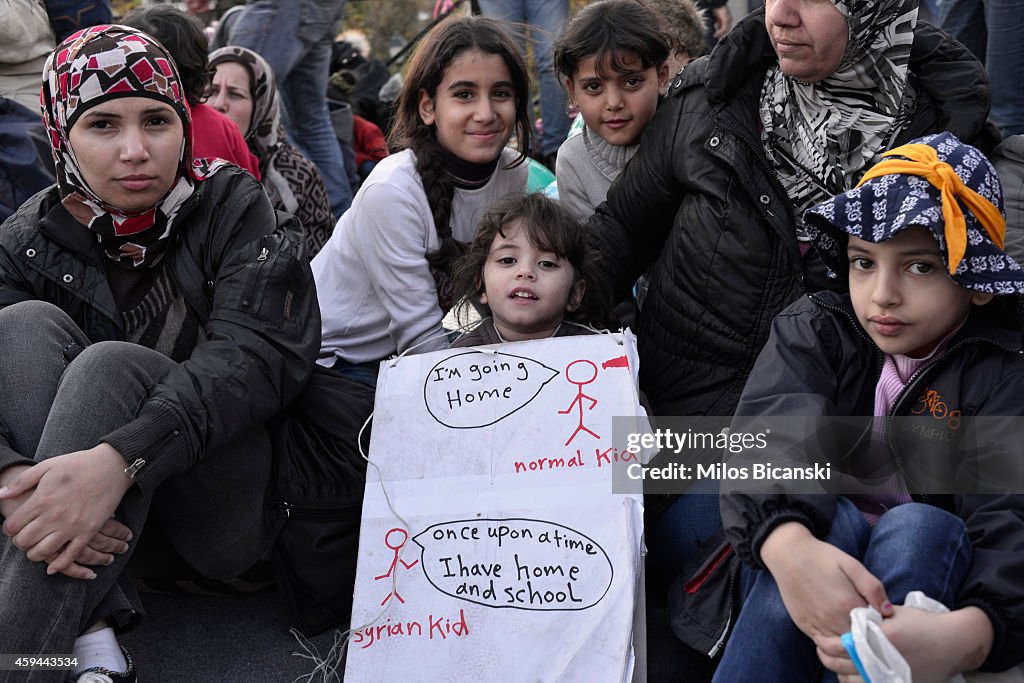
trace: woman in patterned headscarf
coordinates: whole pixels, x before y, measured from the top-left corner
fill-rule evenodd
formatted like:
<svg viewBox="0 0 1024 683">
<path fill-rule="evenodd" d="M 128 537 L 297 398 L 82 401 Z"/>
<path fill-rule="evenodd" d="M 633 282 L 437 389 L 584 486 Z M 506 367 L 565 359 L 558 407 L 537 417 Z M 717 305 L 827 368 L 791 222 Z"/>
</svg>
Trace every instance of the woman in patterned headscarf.
<svg viewBox="0 0 1024 683">
<path fill-rule="evenodd" d="M 313 258 L 329 237 L 335 225 L 326 190 L 316 166 L 288 141 L 280 115 L 280 109 L 274 75 L 268 63 L 258 54 L 246 48 L 230 46 L 215 50 L 210 56 L 210 66 L 216 70 L 208 103 L 237 123 L 252 153 L 259 159 L 263 185 L 275 208 L 295 215 L 303 225 L 307 237 L 308 255 Z"/>
<path fill-rule="evenodd" d="M 123 572 L 144 523 L 158 525 L 177 553 L 200 574 L 214 578 L 236 577 L 257 562 L 268 538 L 261 511 L 270 468 L 269 442 L 262 424 L 303 386 L 318 349 L 319 316 L 302 238 L 290 221 L 279 226 L 267 196 L 249 174 L 221 161 L 193 160 L 189 143 L 191 119 L 174 62 L 159 43 L 143 33 L 121 26 L 97 26 L 75 33 L 58 46 L 45 65 L 41 101 L 57 172 L 57 184 L 30 199 L 0 227 L 0 420 L 0 509 L 5 535 L 0 541 L 0 641 L 13 652 L 75 652 L 78 676 L 87 669 L 112 681 L 135 681 L 132 661 L 118 649 L 112 629 L 134 626 L 142 609 Z"/>
</svg>

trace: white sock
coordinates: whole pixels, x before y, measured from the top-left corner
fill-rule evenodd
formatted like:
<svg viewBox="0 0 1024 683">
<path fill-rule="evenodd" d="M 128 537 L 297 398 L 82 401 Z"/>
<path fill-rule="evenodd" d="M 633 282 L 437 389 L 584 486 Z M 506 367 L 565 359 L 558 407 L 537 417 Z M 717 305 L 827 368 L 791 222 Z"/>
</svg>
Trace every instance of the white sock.
<svg viewBox="0 0 1024 683">
<path fill-rule="evenodd" d="M 107 627 L 97 631 L 82 635 L 75 640 L 73 647 L 73 655 L 78 659 L 78 664 L 74 670 L 75 676 L 88 668 L 101 667 L 114 672 L 123 672 L 127 671 L 128 666 L 117 641 L 113 628 Z"/>
</svg>

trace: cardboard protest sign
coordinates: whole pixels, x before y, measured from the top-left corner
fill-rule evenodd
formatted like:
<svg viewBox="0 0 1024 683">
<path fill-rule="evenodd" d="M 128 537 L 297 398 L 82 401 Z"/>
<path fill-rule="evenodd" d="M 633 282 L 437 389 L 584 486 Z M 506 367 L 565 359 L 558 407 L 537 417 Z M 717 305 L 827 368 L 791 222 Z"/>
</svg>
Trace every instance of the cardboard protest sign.
<svg viewBox="0 0 1024 683">
<path fill-rule="evenodd" d="M 640 457 L 612 446 L 612 417 L 632 416 L 647 425 L 636 391 L 637 362 L 633 335 L 626 333 L 568 337 L 409 356 L 382 364 L 378 387 L 366 487 L 346 681 L 626 681 L 633 674 L 632 629 L 642 551 L 642 510 L 640 493 L 612 494 L 612 464 Z"/>
</svg>

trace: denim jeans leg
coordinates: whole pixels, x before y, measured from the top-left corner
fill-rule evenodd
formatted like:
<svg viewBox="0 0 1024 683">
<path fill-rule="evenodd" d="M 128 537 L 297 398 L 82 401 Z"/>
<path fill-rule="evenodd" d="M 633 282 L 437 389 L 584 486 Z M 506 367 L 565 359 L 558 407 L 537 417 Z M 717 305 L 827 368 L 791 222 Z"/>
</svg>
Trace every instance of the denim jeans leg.
<svg viewBox="0 0 1024 683">
<path fill-rule="evenodd" d="M 811 683 L 824 676 L 824 680 L 835 680 L 834 675 L 826 671 L 818 659 L 813 641 L 797 628 L 788 614 L 777 585 L 770 573 L 764 570 L 744 568 L 743 584 L 745 593 L 739 615 L 714 678 L 715 682 L 728 683 L 735 681 L 762 681 L 774 683 Z M 871 529 L 854 505 L 844 498 L 839 498 L 831 529 L 826 541 L 855 557 L 862 557 L 868 541 Z"/>
<path fill-rule="evenodd" d="M 300 27 L 300 13 L 292 3 L 284 0 L 253 0 L 247 4 L 232 28 L 229 44 L 247 48 L 260 54 L 269 64 L 279 83 L 301 59 L 304 48 L 300 40 L 296 37 Z"/>
<path fill-rule="evenodd" d="M 919 503 L 907 503 L 894 508 L 884 514 L 873 529 L 863 560 L 864 566 L 885 584 L 888 597 L 893 604 L 901 604 L 909 591 L 918 590 L 948 606 L 952 603 L 971 565 L 972 551 L 965 525 L 960 518 L 935 506 Z"/>
<path fill-rule="evenodd" d="M 702 543 L 712 536 L 721 524 L 717 481 L 708 479 L 697 482 L 681 495 L 651 523 L 645 532 L 645 541 L 648 548 L 647 565 L 649 576 L 669 580 L 680 572 L 685 564 L 696 555 Z"/>
<path fill-rule="evenodd" d="M 987 37 L 983 0 L 939 0 L 938 24 L 941 28 L 949 33 L 962 43 L 981 61 L 985 60 Z"/>
<path fill-rule="evenodd" d="M 267 60 L 276 76 L 284 110 L 283 114 L 290 135 L 300 149 L 317 167 L 326 186 L 333 213 L 339 218 L 351 203 L 352 191 L 345 171 L 341 148 L 331 126 L 326 93 L 331 50 L 333 26 L 328 21 L 320 25 L 304 24 L 302 20 L 307 8 L 286 0 L 256 0 L 249 3 L 232 30 L 230 42 L 256 51 Z M 315 4 L 322 11 L 323 2 L 303 0 Z M 315 40 L 308 37 L 317 33 Z"/>
<path fill-rule="evenodd" d="M 985 13 L 988 37 L 984 61 L 991 80 L 992 102 L 991 120 L 999 129 L 1004 138 L 1013 135 L 1024 134 L 1024 42 L 1024 13 L 1018 0 L 985 0 Z"/>
<path fill-rule="evenodd" d="M 569 10 L 568 0 L 526 0 L 527 10 L 527 19 L 531 26 L 531 36 L 536 66 L 539 72 L 540 88 L 540 107 L 542 123 L 541 151 L 548 156 L 556 153 L 566 138 L 570 125 L 567 113 L 567 102 L 566 93 L 555 70 L 553 58 L 554 42 L 564 29 L 568 20 Z"/>
<path fill-rule="evenodd" d="M 317 167 L 324 181 L 334 215 L 339 218 L 350 206 L 352 199 L 352 190 L 348 177 L 340 144 L 332 126 L 328 105 L 326 91 L 333 38 L 329 30 L 317 43 L 309 47 L 302 58 L 278 85 L 289 115 L 289 131 L 300 149 Z"/>
<path fill-rule="evenodd" d="M 479 0 L 479 6 L 483 15 L 507 23 L 506 27 L 520 42 L 525 55 L 526 35 L 525 27 L 527 23 L 526 0 Z"/>
</svg>

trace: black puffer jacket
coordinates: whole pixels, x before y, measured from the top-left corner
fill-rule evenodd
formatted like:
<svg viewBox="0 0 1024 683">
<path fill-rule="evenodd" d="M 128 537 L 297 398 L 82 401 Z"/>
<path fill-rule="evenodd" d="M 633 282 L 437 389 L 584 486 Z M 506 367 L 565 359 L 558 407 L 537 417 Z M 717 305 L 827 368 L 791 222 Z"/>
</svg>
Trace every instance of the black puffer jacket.
<svg viewBox="0 0 1024 683">
<path fill-rule="evenodd" d="M 621 298 L 639 275 L 651 267 L 649 293 L 638 319 L 640 384 L 662 415 L 731 415 L 758 352 L 766 340 L 773 317 L 802 294 L 825 282 L 818 258 L 801 259 L 795 234 L 797 219 L 786 193 L 766 161 L 760 135 L 759 97 L 766 70 L 776 60 L 764 24 L 763 9 L 740 22 L 709 56 L 687 66 L 674 82 L 642 140 L 639 151 L 610 189 L 606 201 L 590 221 Z M 946 130 L 985 151 L 993 145 L 986 122 L 990 100 L 988 79 L 981 64 L 964 47 L 936 29 L 923 24 L 918 27 L 911 56 L 910 81 L 917 93 L 915 111 L 895 143 L 900 144 L 924 134 Z"/>
<path fill-rule="evenodd" d="M 915 374 L 895 402 L 890 415 L 903 417 L 901 423 L 888 423 L 888 448 L 915 500 L 936 505 L 963 519 L 973 550 L 972 565 L 952 608 L 976 605 L 988 615 L 995 629 L 994 645 L 983 669 L 1004 670 L 1022 662 L 1024 649 L 1024 495 L 969 494 L 963 491 L 977 490 L 977 461 L 1012 469 L 1019 462 L 1021 435 L 1019 418 L 1000 420 L 995 416 L 1022 416 L 1024 411 L 1019 389 L 1024 379 L 1024 346 L 1020 330 L 1001 327 L 1003 315 L 984 308 L 975 310 L 933 364 Z M 857 323 L 848 296 L 821 291 L 795 302 L 774 320 L 771 335 L 744 390 L 734 423 L 742 431 L 753 429 L 757 416 L 872 416 L 875 391 L 883 360 L 882 353 Z M 771 531 L 784 522 L 797 521 L 807 526 L 819 539 L 827 536 L 834 514 L 836 496 L 746 492 L 721 496 L 723 526 L 736 554 L 749 564 L 761 566 L 759 549 Z M 729 464 L 742 465 L 745 460 L 783 464 L 787 449 L 773 428 L 768 451 L 739 455 Z M 917 485 L 930 471 L 953 483 L 953 493 L 935 495 Z M 1019 472 L 1015 479 L 1000 476 L 996 485 L 1019 491 Z M 941 412 L 925 409 L 931 396 L 944 403 Z M 802 438 L 797 450 L 806 456 L 810 441 Z M 833 461 L 837 450 L 831 444 L 823 447 Z M 984 416 L 985 424 L 973 420 Z M 958 444 L 954 449 L 941 444 Z"/>
<path fill-rule="evenodd" d="M 178 212 L 177 232 L 167 250 L 166 265 L 189 307 L 200 317 L 207 339 L 156 386 L 135 420 L 104 438 L 130 462 L 141 456 L 147 461 L 135 478 L 141 487 L 154 487 L 170 475 L 189 471 L 202 458 L 278 412 L 305 384 L 320 346 L 319 308 L 300 226 L 287 214 L 275 214 L 262 188 L 244 171 L 231 167 L 202 182 Z M 0 308 L 27 300 L 43 300 L 62 308 L 93 342 L 124 339 L 123 325 L 107 278 L 104 258 L 94 233 L 75 221 L 60 204 L 55 186 L 34 196 L 0 227 Z M 0 468 L 17 463 L 32 464 L 10 449 L 0 422 Z"/>
</svg>

